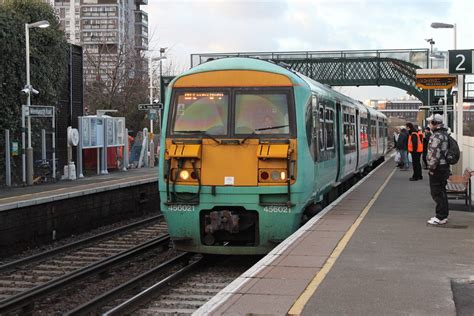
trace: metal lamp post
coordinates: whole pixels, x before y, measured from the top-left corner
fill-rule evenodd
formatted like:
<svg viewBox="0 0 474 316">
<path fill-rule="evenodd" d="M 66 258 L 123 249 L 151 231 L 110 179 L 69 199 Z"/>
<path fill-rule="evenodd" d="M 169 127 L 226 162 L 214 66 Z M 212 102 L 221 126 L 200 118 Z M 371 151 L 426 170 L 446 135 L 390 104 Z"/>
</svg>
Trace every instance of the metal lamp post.
<svg viewBox="0 0 474 316">
<path fill-rule="evenodd" d="M 458 138 L 458 142 L 462 145 L 463 123 L 463 101 L 464 103 L 463 97 L 464 79 L 463 75 L 457 75 L 457 85 L 458 89 L 457 104 L 457 118 L 455 123 L 456 129 L 456 133 Z M 453 29 L 454 41 L 454 49 L 457 50 L 457 30 L 456 23 L 453 24 L 438 22 L 431 23 L 431 27 L 436 29 L 441 28 Z"/>
<path fill-rule="evenodd" d="M 153 69 L 152 65 L 153 61 L 159 61 L 160 63 L 160 81 L 161 79 L 161 68 L 162 60 L 167 58 L 166 56 L 162 56 L 162 53 L 160 48 L 160 57 L 158 57 L 152 58 L 151 53 L 149 56 L 149 87 L 150 91 L 149 92 L 149 103 L 153 105 Z M 153 130 L 153 120 L 154 119 L 150 118 L 150 136 L 151 134 L 150 141 L 150 161 L 149 166 L 152 167 L 154 166 L 154 156 L 155 147 L 154 149 Z"/>
<path fill-rule="evenodd" d="M 27 82 L 25 87 L 23 90 L 27 95 L 27 109 L 31 104 L 31 93 L 39 93 L 35 90 L 34 90 L 30 83 L 30 74 L 29 33 L 29 29 L 34 27 L 45 28 L 49 27 L 50 25 L 48 21 L 43 20 L 33 23 L 25 23 L 25 32 L 26 54 L 26 78 Z M 28 130 L 28 146 L 26 150 L 27 159 L 27 184 L 32 186 L 33 182 L 33 149 L 31 143 L 31 118 L 28 114 L 27 122 Z M 23 182 L 25 182 L 25 155 L 24 150 L 23 151 L 22 156 Z M 22 111 L 22 126 L 24 129 L 24 117 L 25 113 Z M 24 132 L 22 132 L 23 149 L 25 148 Z"/>
<path fill-rule="evenodd" d="M 161 100 L 161 96 L 162 78 L 162 60 L 160 60 L 160 91 L 160 102 L 164 103 L 163 102 L 163 100 Z M 159 53 L 160 51 L 160 58 L 162 59 L 166 59 L 166 56 L 163 57 L 165 58 L 162 58 L 164 53 L 166 52 L 167 48 L 160 48 Z"/>
<path fill-rule="evenodd" d="M 456 127 L 456 137 L 460 147 L 462 153 L 463 140 L 463 106 L 464 98 L 463 100 L 464 88 L 464 75 L 457 75 L 457 89 L 458 91 L 457 96 L 456 117 L 453 123 L 453 128 Z M 457 32 L 456 23 L 452 24 L 436 22 L 431 23 L 431 27 L 436 29 L 440 28 L 444 28 L 453 29 L 454 39 L 454 49 L 457 50 Z M 461 153 L 461 158 L 458 164 L 459 164 L 462 169 L 462 155 Z"/>
<path fill-rule="evenodd" d="M 443 120 L 447 127 L 447 121 L 448 123 L 447 116 L 447 89 L 444 89 L 443 108 Z M 444 70 L 445 69 L 447 68 L 447 56 L 444 54 L 439 54 L 431 53 L 430 55 L 430 59 L 443 59 Z"/>
</svg>

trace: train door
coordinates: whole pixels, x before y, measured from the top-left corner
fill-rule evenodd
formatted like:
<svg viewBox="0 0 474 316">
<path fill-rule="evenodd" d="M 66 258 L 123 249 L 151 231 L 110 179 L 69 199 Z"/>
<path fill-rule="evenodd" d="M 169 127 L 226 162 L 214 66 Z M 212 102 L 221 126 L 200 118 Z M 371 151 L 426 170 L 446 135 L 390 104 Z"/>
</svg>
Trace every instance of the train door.
<svg viewBox="0 0 474 316">
<path fill-rule="evenodd" d="M 342 110 L 340 102 L 336 102 L 335 125 L 336 132 L 335 136 L 336 136 L 335 142 L 336 154 L 337 168 L 337 172 L 336 181 L 339 181 L 344 164 L 343 163 L 343 159 L 345 159 L 343 152 L 341 149 L 341 130 L 342 126 L 341 122 Z"/>
<path fill-rule="evenodd" d="M 355 127 L 356 147 L 356 163 L 355 170 L 357 171 L 359 167 L 360 155 L 360 116 L 359 109 L 356 109 L 356 114 L 355 121 L 356 125 Z"/>
<path fill-rule="evenodd" d="M 381 135 L 380 134 L 380 121 L 378 117 L 376 117 L 376 121 L 377 127 L 375 131 L 377 134 L 377 158 L 380 157 L 380 144 L 381 138 L 380 140 Z"/>
</svg>

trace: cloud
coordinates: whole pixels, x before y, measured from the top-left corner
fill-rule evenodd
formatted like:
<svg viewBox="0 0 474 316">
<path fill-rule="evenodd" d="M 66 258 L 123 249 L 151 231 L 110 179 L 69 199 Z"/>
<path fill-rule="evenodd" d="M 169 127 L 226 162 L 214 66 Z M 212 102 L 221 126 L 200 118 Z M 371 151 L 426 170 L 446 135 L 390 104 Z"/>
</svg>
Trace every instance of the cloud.
<svg viewBox="0 0 474 316">
<path fill-rule="evenodd" d="M 384 0 L 243 0 L 150 0 L 149 5 L 144 7 L 149 13 L 151 41 L 150 48 L 169 47 L 168 56 L 170 63 L 179 69 L 184 70 L 190 66 L 190 55 L 198 53 L 225 52 L 271 52 L 284 51 L 393 49 L 402 48 L 429 48 L 424 39 L 433 37 L 439 50 L 453 49 L 453 30 L 433 29 L 429 25 L 435 21 L 458 24 L 458 48 L 472 48 L 474 23 L 472 17 L 474 10 L 474 3 L 469 0 L 404 0 L 400 1 Z"/>
</svg>

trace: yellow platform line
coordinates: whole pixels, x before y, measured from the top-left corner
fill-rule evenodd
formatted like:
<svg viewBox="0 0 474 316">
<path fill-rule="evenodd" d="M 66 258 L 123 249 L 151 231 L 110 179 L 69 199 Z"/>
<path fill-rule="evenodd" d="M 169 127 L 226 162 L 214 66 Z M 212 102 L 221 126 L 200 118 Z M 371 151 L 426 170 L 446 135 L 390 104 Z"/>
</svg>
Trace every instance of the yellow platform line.
<svg viewBox="0 0 474 316">
<path fill-rule="evenodd" d="M 335 249 L 331 254 L 322 268 L 308 285 L 302 294 L 298 298 L 292 306 L 287 314 L 290 316 L 296 316 L 301 315 L 303 309 L 309 300 L 313 295 L 326 276 L 330 271 L 338 258 L 347 245 L 360 224 L 367 214 L 370 209 L 386 186 L 396 170 L 396 167 L 390 174 L 385 181 L 366 206 L 354 223 L 339 242 Z"/>
</svg>

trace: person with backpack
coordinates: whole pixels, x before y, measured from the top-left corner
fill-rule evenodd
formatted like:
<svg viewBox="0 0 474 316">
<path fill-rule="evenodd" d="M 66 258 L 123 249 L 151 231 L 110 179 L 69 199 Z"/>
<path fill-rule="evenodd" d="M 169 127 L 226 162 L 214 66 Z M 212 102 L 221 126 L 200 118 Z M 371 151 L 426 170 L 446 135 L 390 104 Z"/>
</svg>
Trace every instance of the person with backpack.
<svg viewBox="0 0 474 316">
<path fill-rule="evenodd" d="M 442 225 L 448 222 L 449 209 L 446 189 L 447 181 L 450 175 L 450 168 L 447 160 L 449 143 L 447 131 L 443 123 L 443 117 L 439 114 L 432 114 L 427 120 L 432 133 L 428 144 L 427 161 L 429 172 L 429 179 L 431 195 L 436 204 L 435 213 L 436 211 L 436 216 L 429 219 L 427 223 L 431 225 Z"/>
</svg>

